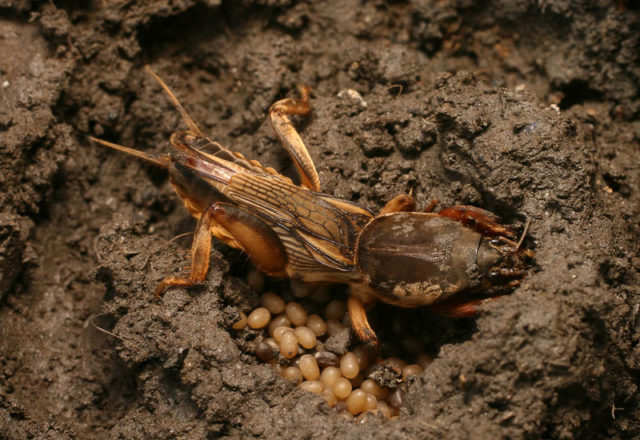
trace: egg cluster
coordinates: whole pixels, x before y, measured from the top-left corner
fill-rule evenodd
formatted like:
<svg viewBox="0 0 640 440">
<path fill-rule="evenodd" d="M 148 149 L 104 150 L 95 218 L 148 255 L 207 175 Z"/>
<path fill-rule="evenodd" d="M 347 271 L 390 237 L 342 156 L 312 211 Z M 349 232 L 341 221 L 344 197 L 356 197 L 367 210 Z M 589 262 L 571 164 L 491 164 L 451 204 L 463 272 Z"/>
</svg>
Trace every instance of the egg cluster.
<svg viewBox="0 0 640 440">
<path fill-rule="evenodd" d="M 273 365 L 285 379 L 295 382 L 304 390 L 323 396 L 329 406 L 335 408 L 344 418 L 360 420 L 369 412 L 380 413 L 389 418 L 396 417 L 403 404 L 404 381 L 411 375 L 420 375 L 433 358 L 414 349 L 414 363 L 409 363 L 397 357 L 382 358 L 371 346 L 357 345 L 350 350 L 331 351 L 330 339 L 350 331 L 348 315 L 345 302 L 339 299 L 332 299 L 328 287 L 314 287 L 295 281 L 291 281 L 291 292 L 285 292 L 285 297 L 290 296 L 297 300 L 287 301 L 281 296 L 269 291 L 260 295 L 260 306 L 251 311 L 248 316 L 242 313 L 232 327 L 237 331 L 247 327 L 257 330 L 263 329 L 264 333 L 255 339 L 254 345 L 256 357 Z M 247 277 L 248 284 L 259 293 L 264 290 L 265 280 L 259 272 L 252 270 Z M 380 371 L 387 371 L 386 378 L 382 380 Z"/>
</svg>

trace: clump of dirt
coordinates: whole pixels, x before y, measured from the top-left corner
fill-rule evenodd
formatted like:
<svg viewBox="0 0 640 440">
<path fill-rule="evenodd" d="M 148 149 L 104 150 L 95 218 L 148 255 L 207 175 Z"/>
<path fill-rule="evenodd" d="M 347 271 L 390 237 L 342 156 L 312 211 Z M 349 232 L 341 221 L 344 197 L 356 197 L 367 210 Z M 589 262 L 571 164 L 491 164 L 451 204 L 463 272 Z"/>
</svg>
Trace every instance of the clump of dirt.
<svg viewBox="0 0 640 440">
<path fill-rule="evenodd" d="M 510 437 L 521 438 L 633 438 L 640 435 L 638 393 L 640 354 L 638 267 L 640 178 L 639 17 L 631 2 L 438 2 L 187 2 L 122 3 L 87 7 L 74 3 L 5 2 L 0 9 L 0 116 L 0 251 L 0 436 L 7 438 L 215 438 L 219 437 L 426 438 Z M 142 67 L 148 63 L 167 81 L 204 131 L 230 148 L 292 176 L 292 167 L 265 118 L 270 105 L 303 83 L 312 87 L 313 116 L 296 121 L 319 172 L 323 190 L 376 211 L 395 195 L 412 190 L 421 208 L 437 197 L 442 205 L 472 204 L 499 214 L 507 224 L 532 220 L 527 245 L 536 251 L 535 267 L 514 293 L 485 305 L 477 320 L 451 320 L 425 311 L 379 306 L 370 316 L 384 345 L 394 345 L 394 331 L 385 321 L 403 321 L 403 330 L 419 337 L 435 358 L 422 375 L 408 383 L 404 407 L 397 421 L 372 416 L 359 426 L 337 417 L 321 397 L 301 391 L 253 356 L 252 332 L 231 332 L 232 317 L 256 307 L 259 298 L 246 284 L 246 257 L 216 243 L 206 284 L 192 289 L 171 288 L 161 300 L 151 295 L 159 280 L 188 266 L 189 237 L 168 241 L 195 226 L 160 171 L 89 143 L 88 134 L 154 153 L 167 152 L 169 134 L 183 127 L 180 117 Z"/>
</svg>

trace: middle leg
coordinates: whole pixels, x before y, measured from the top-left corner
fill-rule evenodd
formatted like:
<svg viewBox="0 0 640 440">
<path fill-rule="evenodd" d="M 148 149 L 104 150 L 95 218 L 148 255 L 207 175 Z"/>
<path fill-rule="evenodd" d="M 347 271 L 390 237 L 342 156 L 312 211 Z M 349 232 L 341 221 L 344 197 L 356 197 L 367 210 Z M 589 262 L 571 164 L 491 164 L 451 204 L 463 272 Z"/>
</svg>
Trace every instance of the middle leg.
<svg viewBox="0 0 640 440">
<path fill-rule="evenodd" d="M 382 209 L 379 215 L 398 212 L 409 212 L 414 211 L 416 206 L 414 198 L 409 194 L 400 194 L 388 202 Z"/>
</svg>

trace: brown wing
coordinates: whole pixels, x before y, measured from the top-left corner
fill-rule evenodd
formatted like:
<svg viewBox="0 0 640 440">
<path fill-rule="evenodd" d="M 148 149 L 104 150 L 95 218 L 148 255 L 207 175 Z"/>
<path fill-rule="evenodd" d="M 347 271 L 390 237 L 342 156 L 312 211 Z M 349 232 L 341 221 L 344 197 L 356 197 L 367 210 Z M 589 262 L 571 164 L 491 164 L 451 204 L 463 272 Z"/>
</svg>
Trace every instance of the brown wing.
<svg viewBox="0 0 640 440">
<path fill-rule="evenodd" d="M 200 137 L 188 130 L 175 132 L 172 136 L 172 143 L 177 142 L 187 147 L 195 150 L 202 155 L 216 162 L 223 161 L 230 162 L 250 171 L 256 173 L 261 174 L 261 173 L 278 176 L 288 182 L 293 183 L 290 179 L 280 174 L 273 168 L 264 166 L 259 162 L 255 160 L 249 160 L 241 153 L 232 151 L 219 143 L 207 137 Z"/>
<path fill-rule="evenodd" d="M 241 173 L 233 176 L 226 194 L 230 199 L 259 216 L 273 228 L 282 240 L 289 256 L 290 276 L 309 280 L 322 277 L 318 272 L 350 272 L 354 270 L 354 248 L 357 237 L 363 226 L 373 217 L 372 213 L 347 202 L 293 185 L 275 176 L 259 175 Z M 322 281 L 332 281 L 327 278 Z"/>
<path fill-rule="evenodd" d="M 174 149 L 171 154 L 170 176 L 175 189 L 183 199 L 187 208 L 196 217 L 213 203 L 222 201 L 236 204 L 264 220 L 278 235 L 288 252 L 288 276 L 313 281 L 344 281 L 344 275 L 331 280 L 330 273 L 349 273 L 354 271 L 354 246 L 360 230 L 373 217 L 372 213 L 348 202 L 294 185 L 291 180 L 253 161 L 248 161 L 240 155 L 236 155 L 205 138 L 198 137 L 189 132 L 178 132 L 170 138 Z M 213 153 L 206 153 L 196 148 L 205 146 L 214 149 Z"/>
</svg>

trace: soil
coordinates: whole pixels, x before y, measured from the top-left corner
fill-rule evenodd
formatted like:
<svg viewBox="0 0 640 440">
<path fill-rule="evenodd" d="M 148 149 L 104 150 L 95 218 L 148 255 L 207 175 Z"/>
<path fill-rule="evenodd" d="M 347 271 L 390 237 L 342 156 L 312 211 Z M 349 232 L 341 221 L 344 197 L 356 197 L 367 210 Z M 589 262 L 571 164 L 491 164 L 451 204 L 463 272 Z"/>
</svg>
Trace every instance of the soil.
<svg viewBox="0 0 640 440">
<path fill-rule="evenodd" d="M 639 270 L 640 160 L 640 12 L 636 2 L 621 0 L 493 1 L 333 1 L 299 2 L 286 0 L 101 2 L 2 0 L 0 10 L 0 438 L 144 439 L 153 438 L 594 438 L 631 439 L 640 437 L 640 305 Z M 256 305 L 258 296 L 244 282 L 248 266 L 243 254 L 216 243 L 205 287 L 170 290 L 158 301 L 151 294 L 160 279 L 188 265 L 189 238 L 168 242 L 195 225 L 168 184 L 166 173 L 91 143 L 86 136 L 100 137 L 152 153 L 166 152 L 170 133 L 185 126 L 144 67 L 148 63 L 167 82 L 204 131 L 231 148 L 292 176 L 291 165 L 265 118 L 270 103 L 295 93 L 296 84 L 311 85 L 313 114 L 295 121 L 317 166 L 324 191 L 377 211 L 394 196 L 411 190 L 421 207 L 436 197 L 442 206 L 467 203 L 492 211 L 513 225 L 532 219 L 526 245 L 536 251 L 535 265 L 526 280 L 509 295 L 485 305 L 477 319 L 452 320 L 423 311 L 379 306 L 372 317 L 386 347 L 397 342 L 388 322 L 402 322 L 404 330 L 420 338 L 436 358 L 421 376 L 409 382 L 400 418 L 388 421 L 374 415 L 357 424 L 342 419 L 318 397 L 295 388 L 252 354 L 254 333 L 230 331 L 233 316 Z"/>
</svg>

